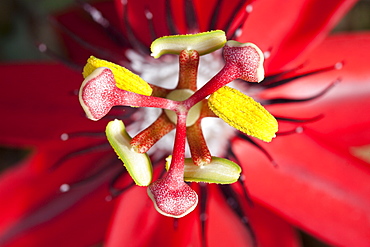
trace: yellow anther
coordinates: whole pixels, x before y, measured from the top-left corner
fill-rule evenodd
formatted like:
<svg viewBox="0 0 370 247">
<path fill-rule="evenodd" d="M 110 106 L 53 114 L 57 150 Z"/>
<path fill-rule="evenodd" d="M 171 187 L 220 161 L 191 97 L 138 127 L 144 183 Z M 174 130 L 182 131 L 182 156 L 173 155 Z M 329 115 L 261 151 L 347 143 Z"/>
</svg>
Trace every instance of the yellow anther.
<svg viewBox="0 0 370 247">
<path fill-rule="evenodd" d="M 91 74 L 94 70 L 100 67 L 104 67 L 109 68 L 112 72 L 114 76 L 116 82 L 116 86 L 121 89 L 132 92 L 144 95 L 150 96 L 152 93 L 152 89 L 149 84 L 137 75 L 133 73 L 129 70 L 125 68 L 114 63 L 99 59 L 93 56 L 90 56 L 83 70 L 83 74 L 84 78 Z"/>
<path fill-rule="evenodd" d="M 176 35 L 170 36 L 166 36 L 156 39 L 151 45 L 152 56 L 155 58 L 159 58 L 162 54 L 180 54 L 181 51 L 186 50 L 196 50 L 200 55 L 204 55 L 212 52 L 223 47 L 227 41 L 226 38 L 225 32 L 220 30 L 211 31 L 196 34 Z"/>
<path fill-rule="evenodd" d="M 253 136 L 267 142 L 271 141 L 278 129 L 278 124 L 276 119 L 260 104 L 248 96 L 235 89 L 225 86 L 224 86 L 210 96 L 208 103 L 211 110 L 218 116 L 230 125 L 248 135 Z"/>
</svg>

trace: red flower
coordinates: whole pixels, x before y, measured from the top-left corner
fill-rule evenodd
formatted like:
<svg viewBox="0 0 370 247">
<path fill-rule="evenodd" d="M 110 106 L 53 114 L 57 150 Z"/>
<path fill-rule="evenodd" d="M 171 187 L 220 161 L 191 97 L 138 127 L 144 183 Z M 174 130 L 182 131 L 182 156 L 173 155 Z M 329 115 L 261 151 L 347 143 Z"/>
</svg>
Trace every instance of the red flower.
<svg viewBox="0 0 370 247">
<path fill-rule="evenodd" d="M 332 36 L 316 47 L 333 25 L 348 8 L 352 1 L 297 1 L 287 6 L 279 1 L 263 0 L 244 4 L 217 1 L 213 2 L 197 1 L 189 5 L 166 1 L 126 1 L 116 1 L 118 19 L 111 3 L 95 5 L 110 22 L 109 26 L 105 19 L 97 19 L 105 28 L 98 27 L 78 11 L 69 12 L 57 18 L 67 29 L 66 44 L 73 64 L 83 64 L 92 53 L 103 53 L 108 60 L 131 65 L 124 52 L 131 49 L 144 53 L 152 40 L 151 33 L 160 36 L 175 32 L 186 33 L 190 31 L 225 28 L 229 37 L 241 33 L 238 40 L 255 42 L 269 56 L 264 65 L 268 76 L 260 87 L 249 87 L 280 121 L 280 135 L 268 145 L 237 133 L 227 155 L 235 154 L 245 177 L 238 185 L 226 186 L 196 184 L 192 186 L 200 195 L 200 203 L 193 213 L 177 221 L 157 214 L 142 188 L 133 187 L 127 174 L 119 164 L 103 133 L 107 121 L 92 122 L 85 118 L 74 92 L 81 84 L 80 71 L 76 72 L 57 64 L 4 65 L 0 67 L 3 77 L 1 95 L 1 114 L 7 119 L 1 123 L 0 140 L 3 144 L 34 148 L 29 158 L 20 165 L 2 173 L 0 187 L 1 209 L 0 242 L 2 246 L 88 246 L 103 241 L 109 246 L 199 246 L 250 245 L 254 242 L 249 225 L 261 246 L 298 246 L 299 242 L 291 224 L 307 231 L 331 244 L 349 246 L 366 246 L 369 241 L 370 218 L 369 183 L 369 160 L 363 156 L 369 143 L 369 119 L 367 110 L 370 78 L 367 67 L 370 36 L 366 34 Z M 124 108 L 126 126 L 138 119 L 131 109 Z M 344 66 L 341 70 L 324 69 L 312 75 L 308 72 L 338 64 L 343 61 Z M 255 207 L 248 206 L 242 185 L 248 188 Z M 122 109 L 115 109 L 111 116 L 123 116 Z M 154 158 L 162 159 L 168 154 L 157 152 Z M 312 100 L 302 100 L 323 93 L 322 97 Z M 82 5 L 97 17 L 90 5 Z M 122 25 L 123 40 L 117 25 Z M 337 80 L 341 81 L 330 88 L 331 83 Z M 197 22 L 191 18 L 196 12 Z M 155 170 L 163 169 L 160 163 Z M 238 28 L 246 20 L 242 30 Z M 302 61 L 308 62 L 300 68 Z M 112 36 L 117 43 L 111 43 Z M 296 133 L 287 134 L 291 130 Z"/>
</svg>

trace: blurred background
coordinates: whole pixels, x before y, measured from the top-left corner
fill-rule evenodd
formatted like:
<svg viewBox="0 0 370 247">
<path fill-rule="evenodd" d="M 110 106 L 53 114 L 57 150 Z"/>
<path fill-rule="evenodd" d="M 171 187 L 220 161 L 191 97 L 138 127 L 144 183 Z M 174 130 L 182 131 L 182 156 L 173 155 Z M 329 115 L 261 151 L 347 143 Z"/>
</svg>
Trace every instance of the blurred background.
<svg viewBox="0 0 370 247">
<path fill-rule="evenodd" d="M 49 48 L 61 54 L 64 52 L 61 44 L 55 34 L 51 25 L 48 21 L 48 16 L 52 13 L 57 12 L 72 6 L 75 4 L 75 0 L 1 0 L 0 9 L 0 64 L 7 63 L 38 61 L 46 61 L 52 59 L 41 52 L 37 49 L 37 42 L 41 41 L 47 44 Z M 331 32 L 352 32 L 370 30 L 370 0 L 360 0 L 352 9 Z M 30 150 L 23 150 L 15 148 L 0 146 L 0 173 L 10 166 L 15 164 L 27 156 Z M 302 232 L 302 238 L 304 242 L 305 246 L 325 247 L 326 245 L 306 234 Z"/>
</svg>

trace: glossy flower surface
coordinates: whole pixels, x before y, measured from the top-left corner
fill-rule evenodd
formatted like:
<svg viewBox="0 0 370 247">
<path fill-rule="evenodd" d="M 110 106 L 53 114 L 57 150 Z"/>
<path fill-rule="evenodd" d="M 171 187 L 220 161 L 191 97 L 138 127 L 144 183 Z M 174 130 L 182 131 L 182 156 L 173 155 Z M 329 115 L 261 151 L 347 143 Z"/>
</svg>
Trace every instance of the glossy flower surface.
<svg viewBox="0 0 370 247">
<path fill-rule="evenodd" d="M 69 53 L 69 65 L 78 67 L 75 71 L 58 64 L 2 65 L 0 70 L 3 75 L 1 97 L 1 113 L 7 120 L 1 122 L 0 143 L 20 147 L 35 147 L 30 156 L 19 165 L 2 173 L 0 188 L 1 203 L 0 246 L 88 246 L 103 242 L 107 246 L 131 245 L 136 246 L 218 246 L 223 245 L 252 246 L 255 240 L 261 246 L 300 246 L 294 225 L 333 245 L 366 246 L 369 241 L 369 166 L 368 153 L 370 119 L 366 113 L 369 103 L 369 74 L 368 67 L 370 34 L 336 35 L 323 40 L 329 30 L 354 1 L 294 1 L 287 6 L 280 1 L 262 0 L 252 2 L 226 1 L 118 1 L 82 6 L 88 14 L 77 11 L 71 11 L 57 17 L 57 27 L 64 32 L 65 43 Z M 166 83 L 174 80 L 174 72 L 178 65 L 171 57 L 155 60 L 149 57 L 151 42 L 160 36 L 208 31 L 213 29 L 225 30 L 228 39 L 256 43 L 265 54 L 266 79 L 257 85 L 236 80 L 233 86 L 265 106 L 279 122 L 279 132 L 273 142 L 267 144 L 225 127 L 213 138 L 204 134 L 212 155 L 221 156 L 239 163 L 243 171 L 241 179 L 233 185 L 207 185 L 203 183 L 191 183 L 190 187 L 199 194 L 199 205 L 191 214 L 176 220 L 162 216 L 155 211 L 143 188 L 135 186 L 108 143 L 104 131 L 108 122 L 116 118 L 123 119 L 129 133 L 135 134 L 155 121 L 143 121 L 142 116 L 148 117 L 149 111 L 127 107 L 114 107 L 104 119 L 95 122 L 86 118 L 79 104 L 76 92 L 81 84 L 81 69 L 91 55 L 131 68 L 147 82 L 160 81 L 160 86 L 168 88 Z M 218 53 L 201 59 L 198 78 L 206 82 L 222 68 L 224 61 Z M 153 178 L 158 179 L 163 171 L 164 161 L 173 145 L 158 142 L 152 146 L 150 156 L 153 162 Z M 213 142 L 219 140 L 220 133 L 227 142 Z M 254 206 L 249 206 L 247 197 L 253 200 Z M 169 91 L 157 89 L 165 96 Z M 201 130 L 211 129 L 205 123 Z M 168 125 L 169 133 L 176 125 Z M 138 149 L 145 149 L 147 145 L 138 145 Z M 192 130 L 199 133 L 199 127 Z"/>
</svg>

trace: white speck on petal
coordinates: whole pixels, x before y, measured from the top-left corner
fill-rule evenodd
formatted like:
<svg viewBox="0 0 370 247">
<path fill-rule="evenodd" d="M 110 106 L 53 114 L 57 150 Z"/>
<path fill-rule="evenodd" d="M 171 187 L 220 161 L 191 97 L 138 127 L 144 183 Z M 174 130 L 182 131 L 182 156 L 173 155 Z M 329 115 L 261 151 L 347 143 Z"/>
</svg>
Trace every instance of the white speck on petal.
<svg viewBox="0 0 370 247">
<path fill-rule="evenodd" d="M 253 7 L 250 3 L 249 5 L 247 5 L 245 10 L 246 10 L 247 13 L 251 13 L 253 11 Z"/>
<path fill-rule="evenodd" d="M 298 133 L 303 133 L 304 130 L 303 127 L 300 126 L 296 128 L 295 132 Z"/>
<path fill-rule="evenodd" d="M 236 30 L 235 35 L 236 37 L 240 37 L 242 33 L 242 28 L 241 30 L 240 28 Z"/>
<path fill-rule="evenodd" d="M 153 14 L 149 11 L 147 11 L 146 10 L 145 15 L 148 20 L 151 20 L 153 18 Z"/>
<path fill-rule="evenodd" d="M 62 135 L 61 133 L 60 139 L 63 141 L 67 141 L 69 139 L 69 135 L 67 133 L 63 133 Z"/>
<path fill-rule="evenodd" d="M 266 51 L 262 54 L 264 54 L 264 58 L 266 59 L 270 57 L 271 53 L 270 51 Z"/>
<path fill-rule="evenodd" d="M 38 46 L 39 51 L 42 52 L 46 52 L 47 51 L 47 47 L 44 43 L 40 43 Z"/>
<path fill-rule="evenodd" d="M 68 184 L 62 184 L 60 187 L 60 191 L 64 193 L 69 191 L 70 189 L 70 185 Z"/>
<path fill-rule="evenodd" d="M 335 69 L 338 70 L 339 70 L 343 68 L 343 63 L 341 62 L 339 62 L 335 64 Z"/>
</svg>

